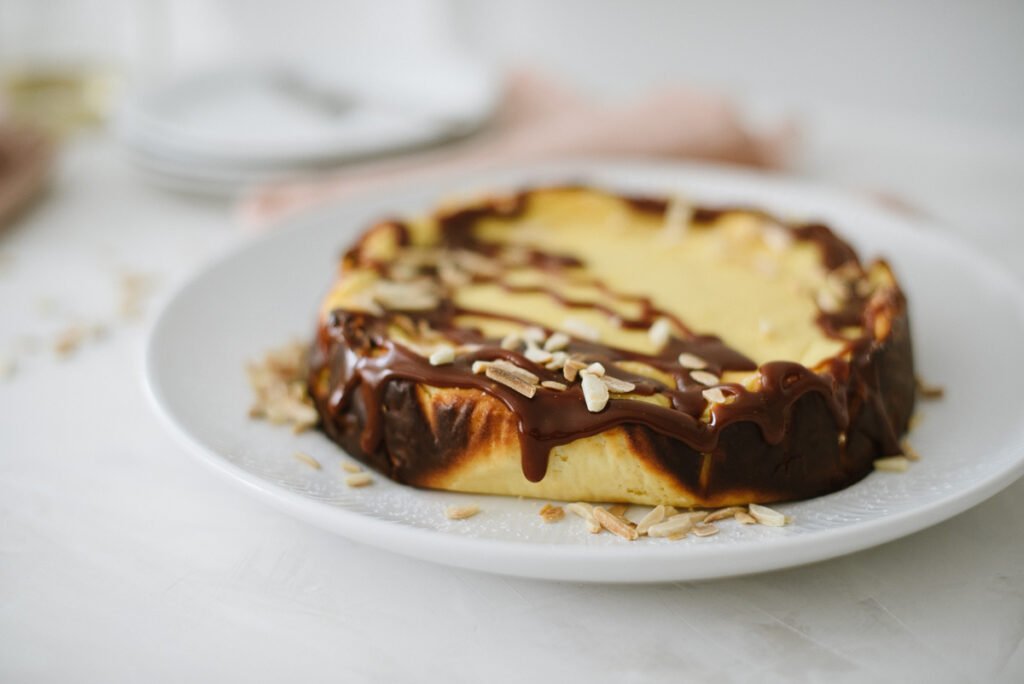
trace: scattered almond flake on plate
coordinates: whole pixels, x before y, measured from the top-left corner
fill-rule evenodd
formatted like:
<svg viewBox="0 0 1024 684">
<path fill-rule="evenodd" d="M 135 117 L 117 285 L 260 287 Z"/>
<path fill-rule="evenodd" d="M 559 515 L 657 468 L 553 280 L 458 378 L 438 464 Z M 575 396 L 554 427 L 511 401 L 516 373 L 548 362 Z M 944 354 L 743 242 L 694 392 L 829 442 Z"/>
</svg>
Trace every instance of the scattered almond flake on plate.
<svg viewBox="0 0 1024 684">
<path fill-rule="evenodd" d="M 878 471 L 898 473 L 902 473 L 907 471 L 909 467 L 909 462 L 908 457 L 901 455 L 876 459 L 873 463 L 874 469 Z"/>
<path fill-rule="evenodd" d="M 345 472 L 352 473 L 358 473 L 362 472 L 362 467 L 356 464 L 345 461 L 341 461 L 341 467 Z"/>
<path fill-rule="evenodd" d="M 320 462 L 311 456 L 303 452 L 294 452 L 294 458 L 303 463 L 317 470 L 322 468 Z"/>
<path fill-rule="evenodd" d="M 679 355 L 678 360 L 679 364 L 685 368 L 692 370 L 701 370 L 706 368 L 708 364 L 705 360 L 698 356 L 688 352 L 684 352 Z"/>
<path fill-rule="evenodd" d="M 720 378 L 716 374 L 701 370 L 693 370 L 690 374 L 691 379 L 700 384 L 707 386 L 716 385 L 720 383 Z"/>
<path fill-rule="evenodd" d="M 0 380 L 5 380 L 10 379 L 14 375 L 17 368 L 16 360 L 12 356 L 0 355 Z"/>
<path fill-rule="evenodd" d="M 597 521 L 594 515 L 594 509 L 589 503 L 583 502 L 575 502 L 567 505 L 566 509 L 584 520 L 588 527 L 589 533 L 599 533 L 602 529 L 601 525 Z"/>
<path fill-rule="evenodd" d="M 677 515 L 658 523 L 651 525 L 647 530 L 647 536 L 658 538 L 673 537 L 680 538 L 688 533 L 694 527 L 694 522 L 690 517 Z"/>
<path fill-rule="evenodd" d="M 635 541 L 639 536 L 635 528 L 626 521 L 602 507 L 594 507 L 593 512 L 594 519 L 605 529 L 620 537 L 629 541 Z"/>
<path fill-rule="evenodd" d="M 430 355 L 429 360 L 430 365 L 435 366 L 445 365 L 453 363 L 455 356 L 455 352 L 453 348 L 449 346 L 442 346 L 438 348 Z"/>
<path fill-rule="evenodd" d="M 944 388 L 936 385 L 931 385 L 927 383 L 919 377 L 915 377 L 918 392 L 923 399 L 941 399 L 944 395 Z"/>
<path fill-rule="evenodd" d="M 541 508 L 538 515 L 543 519 L 545 523 L 553 523 L 561 520 L 564 518 L 565 512 L 562 507 L 553 505 L 548 503 Z"/>
<path fill-rule="evenodd" d="M 761 525 L 779 527 L 784 526 L 788 521 L 785 515 L 775 510 L 765 506 L 754 503 L 750 503 L 748 507 L 749 514 Z"/>
<path fill-rule="evenodd" d="M 653 525 L 662 522 L 666 516 L 666 507 L 663 505 L 658 505 L 641 518 L 637 525 L 637 530 L 638 534 L 642 535 L 646 534 L 649 528 Z"/>
<path fill-rule="evenodd" d="M 467 505 L 449 506 L 445 508 L 445 516 L 450 520 L 462 520 L 470 518 L 480 513 L 480 509 L 478 505 L 474 504 L 469 504 Z"/>
<path fill-rule="evenodd" d="M 347 486 L 355 488 L 364 487 L 372 484 L 373 480 L 369 473 L 362 472 L 351 474 L 344 479 Z"/>
<path fill-rule="evenodd" d="M 914 449 L 906 438 L 899 443 L 904 456 L 911 461 L 917 461 L 921 460 L 920 453 L 915 449 Z"/>
<path fill-rule="evenodd" d="M 719 528 L 712 523 L 702 522 L 694 525 L 693 532 L 695 536 L 702 537 L 712 536 L 719 533 Z"/>
<path fill-rule="evenodd" d="M 617 517 L 623 517 L 628 509 L 628 505 L 620 503 L 616 503 L 611 505 L 606 508 L 613 515 Z"/>
<path fill-rule="evenodd" d="M 590 374 L 584 374 L 582 377 L 582 387 L 584 399 L 589 412 L 596 413 L 602 411 L 606 406 L 610 398 L 608 387 L 602 381 L 600 377 Z"/>
<path fill-rule="evenodd" d="M 737 522 L 744 525 L 757 524 L 757 520 L 751 515 L 748 512 L 740 510 L 742 511 L 736 513 L 734 517 Z"/>
<path fill-rule="evenodd" d="M 250 386 L 255 396 L 249 415 L 254 418 L 261 418 L 275 424 L 290 424 L 296 433 L 312 427 L 318 422 L 319 417 L 308 395 L 306 380 L 308 364 L 308 347 L 302 342 L 293 342 L 287 345 L 269 350 L 260 361 L 247 363 L 246 371 Z"/>
<path fill-rule="evenodd" d="M 739 512 L 743 512 L 746 510 L 741 506 L 730 506 L 728 507 L 716 510 L 710 513 L 704 518 L 703 522 L 709 523 L 733 517 Z"/>
</svg>

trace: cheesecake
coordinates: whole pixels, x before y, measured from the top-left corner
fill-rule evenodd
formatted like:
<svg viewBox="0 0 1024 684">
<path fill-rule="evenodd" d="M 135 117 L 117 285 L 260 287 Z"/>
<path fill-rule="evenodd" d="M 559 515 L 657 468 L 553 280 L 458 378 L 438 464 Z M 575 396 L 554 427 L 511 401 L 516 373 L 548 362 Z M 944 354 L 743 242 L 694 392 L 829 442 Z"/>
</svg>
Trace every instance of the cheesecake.
<svg viewBox="0 0 1024 684">
<path fill-rule="evenodd" d="M 704 507 L 805 499 L 838 490 L 866 476 L 876 459 L 899 454 L 916 396 L 907 303 L 892 270 L 882 259 L 863 264 L 852 247 L 822 223 L 786 220 L 750 206 L 697 206 L 683 199 L 628 195 L 596 187 L 545 187 L 446 204 L 424 215 L 378 221 L 342 255 L 335 281 L 320 306 L 307 383 L 324 432 L 345 450 L 399 483 L 434 489 L 562 500 Z"/>
</svg>

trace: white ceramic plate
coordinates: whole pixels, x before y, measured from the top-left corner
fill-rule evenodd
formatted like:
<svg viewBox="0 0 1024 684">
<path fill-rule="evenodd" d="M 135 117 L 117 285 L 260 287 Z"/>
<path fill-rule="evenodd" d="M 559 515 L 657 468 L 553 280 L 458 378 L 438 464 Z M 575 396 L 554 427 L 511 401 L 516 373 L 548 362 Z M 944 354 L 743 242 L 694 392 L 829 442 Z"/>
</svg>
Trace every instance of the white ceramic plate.
<svg viewBox="0 0 1024 684">
<path fill-rule="evenodd" d="M 504 574 L 564 580 L 642 582 L 722 577 L 788 567 L 830 558 L 889 541 L 949 518 L 1008 486 L 1024 469 L 1024 369 L 1016 360 L 1024 335 L 1024 292 L 1012 276 L 936 227 L 897 216 L 849 195 L 780 178 L 716 167 L 626 163 L 581 162 L 441 181 L 327 207 L 238 250 L 197 274 L 173 295 L 152 329 L 147 351 L 146 376 L 153 402 L 176 437 L 204 462 L 286 512 L 357 541 L 436 562 Z M 427 208 L 441 195 L 515 186 L 579 179 L 618 189 L 685 193 L 703 202 L 755 203 L 785 215 L 824 219 L 855 243 L 864 257 L 886 255 L 908 290 L 920 374 L 947 389 L 945 400 L 921 404 L 923 418 L 912 439 L 924 458 L 904 474 L 875 473 L 848 489 L 812 500 L 778 506 L 796 521 L 786 528 L 740 527 L 725 522 L 719 535 L 701 539 L 624 541 L 609 534 L 589 535 L 576 518 L 545 525 L 537 515 L 541 501 L 420 491 L 379 478 L 365 489 L 347 489 L 340 463 L 350 458 L 317 432 L 298 435 L 246 418 L 250 395 L 242 365 L 268 348 L 312 332 L 316 307 L 334 272 L 336 256 L 368 222 L 381 216 Z M 477 502 L 484 512 L 470 520 L 452 522 L 442 514 L 446 504 Z M 318 471 L 292 457 L 300 449 L 324 464 Z"/>
</svg>

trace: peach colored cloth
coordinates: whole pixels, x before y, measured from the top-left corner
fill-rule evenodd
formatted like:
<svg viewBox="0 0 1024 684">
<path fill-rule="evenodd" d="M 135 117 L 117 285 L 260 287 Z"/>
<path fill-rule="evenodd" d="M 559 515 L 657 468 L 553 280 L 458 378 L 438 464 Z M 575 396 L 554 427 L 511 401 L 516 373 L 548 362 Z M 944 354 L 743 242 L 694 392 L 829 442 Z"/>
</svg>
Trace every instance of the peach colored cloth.
<svg viewBox="0 0 1024 684">
<path fill-rule="evenodd" d="M 259 228 L 323 202 L 378 188 L 385 185 L 443 173 L 470 172 L 511 164 L 586 156 L 595 157 L 619 156 L 707 160 L 771 168 L 779 165 L 792 133 L 785 130 L 770 136 L 754 134 L 743 124 L 734 106 L 725 98 L 701 91 L 678 87 L 659 92 L 622 107 L 607 107 L 585 98 L 562 85 L 530 72 L 519 72 L 508 77 L 504 98 L 493 121 L 481 132 L 459 143 L 390 160 L 350 165 L 315 179 L 286 182 L 259 189 L 243 200 L 239 210 L 243 225 Z"/>
</svg>

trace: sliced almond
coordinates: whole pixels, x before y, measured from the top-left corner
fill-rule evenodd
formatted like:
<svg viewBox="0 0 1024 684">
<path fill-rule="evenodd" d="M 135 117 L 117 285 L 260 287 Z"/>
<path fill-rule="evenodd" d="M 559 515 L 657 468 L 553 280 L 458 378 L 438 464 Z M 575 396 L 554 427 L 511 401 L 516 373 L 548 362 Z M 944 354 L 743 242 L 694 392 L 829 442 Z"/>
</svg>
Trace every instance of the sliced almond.
<svg viewBox="0 0 1024 684">
<path fill-rule="evenodd" d="M 661 522 L 666 518 L 666 507 L 663 505 L 657 505 L 650 511 L 638 522 L 636 527 L 638 534 L 642 535 L 646 534 L 648 530 L 651 526 Z"/>
<path fill-rule="evenodd" d="M 580 371 L 580 372 L 597 376 L 604 376 L 606 372 L 605 368 L 600 362 L 595 362 L 590 364 Z"/>
<path fill-rule="evenodd" d="M 558 506 L 554 506 L 550 504 L 546 504 L 539 510 L 539 516 L 547 523 L 553 523 L 561 520 L 564 518 L 565 512 L 563 508 Z"/>
<path fill-rule="evenodd" d="M 623 517 L 628 509 L 628 505 L 620 503 L 616 503 L 611 505 L 607 507 L 607 510 L 614 515 L 618 517 Z"/>
<path fill-rule="evenodd" d="M 909 467 L 909 459 L 903 455 L 899 455 L 874 460 L 873 465 L 875 470 L 886 472 L 894 472 L 899 473 L 906 472 Z"/>
<path fill-rule="evenodd" d="M 586 364 L 576 359 L 570 357 L 565 362 L 563 368 L 563 375 L 567 381 L 571 382 L 575 380 L 580 370 L 586 368 Z"/>
<path fill-rule="evenodd" d="M 471 369 L 474 374 L 483 374 L 487 369 L 493 365 L 493 363 L 488 361 L 479 360 L 472 363 Z"/>
<path fill-rule="evenodd" d="M 922 380 L 920 377 L 916 377 L 916 381 L 918 392 L 924 399 L 941 399 L 944 395 L 944 390 L 941 386 L 931 385 Z"/>
<path fill-rule="evenodd" d="M 587 524 L 588 528 L 591 533 L 599 533 L 602 528 L 594 516 L 594 509 L 589 503 L 583 502 L 577 502 L 566 505 L 566 509 L 584 520 Z"/>
<path fill-rule="evenodd" d="M 787 523 L 787 519 L 785 515 L 775 510 L 765 506 L 754 503 L 748 505 L 749 514 L 759 523 L 766 526 L 783 526 Z"/>
<path fill-rule="evenodd" d="M 529 383 L 534 384 L 538 383 L 540 378 L 536 375 L 528 370 L 503 359 L 499 359 L 491 363 L 492 366 L 498 368 L 518 377 L 523 380 Z"/>
<path fill-rule="evenodd" d="M 476 515 L 480 512 L 479 506 L 475 504 L 467 504 L 469 505 L 451 506 L 445 507 L 445 516 L 450 520 L 462 520 L 470 518 Z"/>
<path fill-rule="evenodd" d="M 347 486 L 355 488 L 364 487 L 372 484 L 373 480 L 369 473 L 360 472 L 346 476 L 345 481 Z"/>
<path fill-rule="evenodd" d="M 564 391 L 569 387 L 565 384 L 560 382 L 554 381 L 542 381 L 539 386 L 549 389 L 557 391 Z"/>
<path fill-rule="evenodd" d="M 485 374 L 488 378 L 508 387 L 525 396 L 531 398 L 535 396 L 538 385 L 525 380 L 520 376 L 509 371 L 502 367 L 492 364 L 486 368 Z"/>
<path fill-rule="evenodd" d="M 521 337 L 515 333 L 511 333 L 502 338 L 500 345 L 503 350 L 517 350 L 522 343 Z"/>
<path fill-rule="evenodd" d="M 602 382 L 606 385 L 609 391 L 617 393 L 628 393 L 633 391 L 637 388 L 634 383 L 605 375 L 600 378 Z"/>
<path fill-rule="evenodd" d="M 600 377 L 588 373 L 582 376 L 582 387 L 584 399 L 588 410 L 594 413 L 602 411 L 609 401 L 609 391 L 607 386 Z"/>
<path fill-rule="evenodd" d="M 627 540 L 631 541 L 636 540 L 639 536 L 636 529 L 626 521 L 608 511 L 608 510 L 601 507 L 595 507 L 593 510 L 594 519 L 605 529 Z"/>
<path fill-rule="evenodd" d="M 651 326 L 648 330 L 648 337 L 657 350 L 661 350 L 669 341 L 671 337 L 671 324 L 669 320 L 665 318 L 659 318 Z"/>
<path fill-rule="evenodd" d="M 718 534 L 719 528 L 713 524 L 704 522 L 694 525 L 693 532 L 697 537 L 706 537 Z"/>
<path fill-rule="evenodd" d="M 647 528 L 647 535 L 651 537 L 671 537 L 679 535 L 683 536 L 693 529 L 694 523 L 692 519 L 688 516 L 674 516 L 666 520 L 652 525 Z"/>
<path fill-rule="evenodd" d="M 341 464 L 341 468 L 345 471 L 349 473 L 357 473 L 362 472 L 362 467 L 356 464 L 351 463 L 344 460 Z"/>
<path fill-rule="evenodd" d="M 429 360 L 430 365 L 437 366 L 451 364 L 455 358 L 455 350 L 449 346 L 442 346 L 438 348 L 430 355 Z"/>
<path fill-rule="evenodd" d="M 564 350 L 569 344 L 570 340 L 569 336 L 561 332 L 554 332 L 544 343 L 544 349 L 547 351 L 552 352 Z"/>
<path fill-rule="evenodd" d="M 735 520 L 739 523 L 745 525 L 754 524 L 758 523 L 756 519 L 748 513 L 744 511 L 740 511 L 735 514 Z"/>
<path fill-rule="evenodd" d="M 522 337 L 527 343 L 531 342 L 538 345 L 544 343 L 547 336 L 546 332 L 541 327 L 531 326 L 522 331 Z"/>
<path fill-rule="evenodd" d="M 723 392 L 721 388 L 715 387 L 702 390 L 702 396 L 708 401 L 715 404 L 722 404 L 727 403 L 729 397 Z"/>
<path fill-rule="evenodd" d="M 906 458 L 911 461 L 919 461 L 921 458 L 920 454 L 912 447 L 908 440 L 904 439 L 900 443 L 901 450 Z"/>
<path fill-rule="evenodd" d="M 561 328 L 568 333 L 573 336 L 590 341 L 597 341 L 600 336 L 599 331 L 581 320 L 573 318 L 568 318 L 563 321 Z"/>
<path fill-rule="evenodd" d="M 562 370 L 569 356 L 565 352 L 559 351 L 552 352 L 551 360 L 544 365 L 547 370 Z"/>
<path fill-rule="evenodd" d="M 694 370 L 690 372 L 690 377 L 696 382 L 708 386 L 719 384 L 720 379 L 716 374 L 701 370 Z"/>
<path fill-rule="evenodd" d="M 524 352 L 524 356 L 529 360 L 535 363 L 543 365 L 549 363 L 553 357 L 550 352 L 531 344 Z"/>
<path fill-rule="evenodd" d="M 679 364 L 685 368 L 693 370 L 700 370 L 706 368 L 708 364 L 703 358 L 688 352 L 684 352 L 679 355 L 678 360 Z"/>
<path fill-rule="evenodd" d="M 709 523 L 733 517 L 738 513 L 746 511 L 743 506 L 730 506 L 712 512 L 705 517 L 703 522 Z"/>
<path fill-rule="evenodd" d="M 295 460 L 296 459 L 317 470 L 320 470 L 322 466 L 321 466 L 320 462 L 311 456 L 303 452 L 297 452 L 294 454 Z"/>
</svg>

